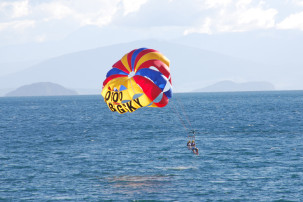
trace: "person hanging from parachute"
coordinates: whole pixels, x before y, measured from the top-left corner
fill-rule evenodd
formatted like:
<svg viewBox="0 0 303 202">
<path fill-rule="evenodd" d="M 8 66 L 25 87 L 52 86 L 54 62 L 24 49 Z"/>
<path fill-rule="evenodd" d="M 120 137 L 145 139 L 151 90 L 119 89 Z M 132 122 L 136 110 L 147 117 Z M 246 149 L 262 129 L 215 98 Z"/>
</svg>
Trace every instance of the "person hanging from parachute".
<svg viewBox="0 0 303 202">
<path fill-rule="evenodd" d="M 194 154 L 199 155 L 199 149 L 197 147 L 193 147 L 192 150 Z"/>
<path fill-rule="evenodd" d="M 187 143 L 187 146 L 189 150 L 191 147 L 191 142 L 190 139 Z"/>
<path fill-rule="evenodd" d="M 195 130 L 190 130 L 188 133 L 188 137 L 189 139 L 187 143 L 187 146 L 190 151 L 191 149 L 194 154 L 199 155 L 199 149 L 196 147 L 195 136 L 198 132 Z"/>
</svg>

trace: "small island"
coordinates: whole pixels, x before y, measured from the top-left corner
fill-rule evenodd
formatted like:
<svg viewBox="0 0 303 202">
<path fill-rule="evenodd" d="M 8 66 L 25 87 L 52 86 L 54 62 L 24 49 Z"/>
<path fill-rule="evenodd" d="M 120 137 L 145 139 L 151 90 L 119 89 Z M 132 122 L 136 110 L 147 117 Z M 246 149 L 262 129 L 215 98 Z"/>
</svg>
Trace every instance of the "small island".
<svg viewBox="0 0 303 202">
<path fill-rule="evenodd" d="M 38 83 L 34 83 L 29 85 L 25 85 L 20 87 L 17 89 L 6 94 L 7 97 L 11 97 L 28 96 L 55 96 L 72 95 L 76 95 L 78 94 L 76 91 L 68 89 L 58 84 L 53 83 L 49 82 L 40 82 Z"/>
<path fill-rule="evenodd" d="M 195 90 L 195 92 L 228 92 L 247 91 L 270 91 L 275 90 L 274 86 L 271 83 L 267 82 L 252 82 L 236 83 L 232 81 L 222 81 L 212 85 L 202 88 Z"/>
</svg>

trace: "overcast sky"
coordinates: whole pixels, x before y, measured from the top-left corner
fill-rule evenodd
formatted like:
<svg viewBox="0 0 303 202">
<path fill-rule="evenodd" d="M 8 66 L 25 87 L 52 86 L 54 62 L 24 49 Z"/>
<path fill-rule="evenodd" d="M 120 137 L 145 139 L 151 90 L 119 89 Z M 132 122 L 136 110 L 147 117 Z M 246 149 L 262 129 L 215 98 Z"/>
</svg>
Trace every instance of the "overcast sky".
<svg viewBox="0 0 303 202">
<path fill-rule="evenodd" d="M 99 27 L 114 27 L 122 29 L 136 30 L 147 35 L 159 33 L 159 37 L 165 38 L 193 33 L 206 33 L 211 34 L 233 32 L 240 32 L 267 29 L 288 29 L 303 30 L 303 0 L 189 0 L 46 0 L 42 1 L 38 0 L 0 0 L 0 46 L 33 42 L 43 42 L 51 40 L 60 40 L 84 26 L 91 25 L 95 25 Z"/>
</svg>

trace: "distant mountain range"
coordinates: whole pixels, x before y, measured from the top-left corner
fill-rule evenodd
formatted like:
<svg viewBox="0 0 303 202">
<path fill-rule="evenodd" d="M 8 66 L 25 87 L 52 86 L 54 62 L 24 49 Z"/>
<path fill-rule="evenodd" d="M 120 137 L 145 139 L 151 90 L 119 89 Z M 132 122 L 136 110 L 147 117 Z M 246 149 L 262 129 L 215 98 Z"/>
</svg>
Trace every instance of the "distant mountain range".
<svg viewBox="0 0 303 202">
<path fill-rule="evenodd" d="M 251 82 L 237 83 L 230 81 L 222 81 L 212 85 L 202 88 L 194 90 L 194 92 L 226 92 L 245 91 L 268 91 L 275 90 L 275 88 L 271 83 L 267 82 Z"/>
<path fill-rule="evenodd" d="M 148 40 L 150 41 L 139 41 L 77 52 L 49 59 L 32 66 L 25 70 L 5 76 L 0 78 L 0 86 L 5 86 L 6 89 L 14 89 L 20 86 L 32 83 L 43 82 L 47 81 L 59 84 L 71 89 L 97 89 L 93 92 L 96 94 L 100 93 L 100 89 L 107 73 L 115 62 L 121 59 L 123 55 L 132 50 L 137 48 L 144 47 L 156 49 L 165 55 L 171 62 L 170 66 L 171 70 L 174 92 L 189 92 L 218 81 L 227 80 L 235 80 L 254 81 L 263 80 L 272 82 L 275 79 L 281 82 L 281 76 L 285 75 L 282 71 L 271 72 L 271 70 L 266 70 L 268 66 L 214 52 L 177 44 L 160 41 Z M 267 77 L 269 73 L 271 77 Z"/>
<path fill-rule="evenodd" d="M 88 26 L 76 31 L 66 38 L 56 41 L 24 44 L 13 46 L 0 46 L 0 65 L 2 69 L 0 73 L 0 96 L 17 87 L 31 83 L 48 81 L 60 84 L 71 89 L 75 89 L 81 93 L 99 93 L 106 73 L 116 61 L 120 59 L 126 53 L 134 49 L 144 47 L 157 49 L 168 57 L 171 61 L 171 69 L 174 92 L 188 92 L 223 80 L 244 81 L 267 81 L 274 84 L 278 90 L 295 90 L 303 89 L 303 60 L 301 56 L 303 49 L 303 36 L 301 31 L 283 30 L 262 30 L 247 32 L 237 32 L 221 34 L 193 34 L 173 36 L 165 41 L 153 40 L 146 40 L 122 43 L 128 41 L 147 38 L 133 33 L 125 33 L 119 32 L 115 29 L 106 29 L 93 26 Z"/>
<path fill-rule="evenodd" d="M 10 97 L 15 96 L 53 96 L 72 95 L 76 95 L 78 94 L 76 91 L 68 89 L 60 85 L 54 83 L 48 82 L 38 82 L 40 83 L 29 84 L 31 85 L 26 85 L 22 86 L 15 90 L 6 94 L 6 96 Z"/>
</svg>

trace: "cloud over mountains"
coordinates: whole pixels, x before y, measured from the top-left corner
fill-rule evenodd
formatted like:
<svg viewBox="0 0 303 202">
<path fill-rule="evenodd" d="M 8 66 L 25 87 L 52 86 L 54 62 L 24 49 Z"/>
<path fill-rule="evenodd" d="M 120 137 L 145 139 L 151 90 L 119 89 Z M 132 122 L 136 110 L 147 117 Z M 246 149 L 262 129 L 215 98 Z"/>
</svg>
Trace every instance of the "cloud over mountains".
<svg viewBox="0 0 303 202">
<path fill-rule="evenodd" d="M 161 32 L 166 31 L 168 35 L 155 35 L 158 37 L 167 37 L 172 34 L 181 36 L 185 34 L 196 33 L 206 33 L 210 34 L 226 32 L 240 32 L 261 29 L 292 29 L 303 30 L 303 3 L 299 0 L 288 1 L 240 0 L 177 0 L 93 0 L 87 1 L 75 0 L 71 1 L 67 0 L 56 0 L 42 1 L 20 0 L 12 1 L 4 0 L 0 2 L 0 37 L 1 35 L 0 45 L 6 45 L 31 42 L 39 42 L 62 39 L 81 27 L 89 25 L 93 25 L 101 27 L 121 27 L 121 29 L 134 30 L 138 36 L 143 34 L 153 37 L 156 31 Z"/>
</svg>

